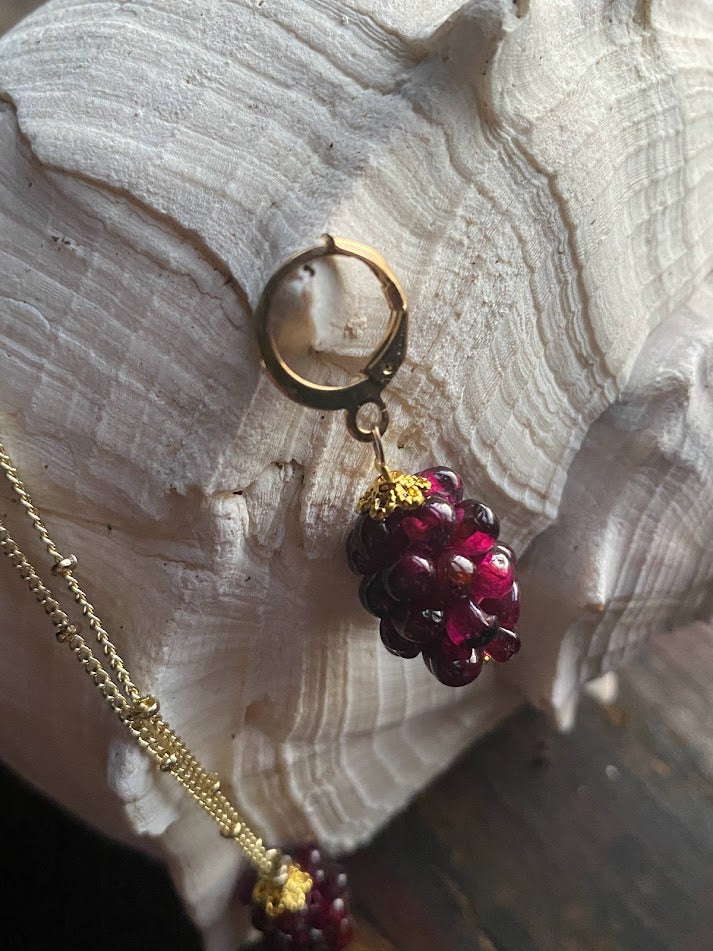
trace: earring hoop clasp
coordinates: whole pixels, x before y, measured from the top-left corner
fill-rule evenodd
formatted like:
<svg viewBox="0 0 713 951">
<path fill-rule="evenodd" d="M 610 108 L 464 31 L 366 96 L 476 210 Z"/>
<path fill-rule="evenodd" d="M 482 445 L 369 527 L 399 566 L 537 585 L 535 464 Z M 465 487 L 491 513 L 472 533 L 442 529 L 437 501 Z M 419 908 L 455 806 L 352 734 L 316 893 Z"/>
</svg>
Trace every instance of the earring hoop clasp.
<svg viewBox="0 0 713 951">
<path fill-rule="evenodd" d="M 405 295 L 388 264 L 379 252 L 360 242 L 324 234 L 322 243 L 292 256 L 271 276 L 263 291 L 255 311 L 255 322 L 262 360 L 266 369 L 283 393 L 296 402 L 315 409 L 332 410 L 344 409 L 347 413 L 347 426 L 352 436 L 363 442 L 373 441 L 372 426 L 364 427 L 356 420 L 361 406 L 373 404 L 379 409 L 378 431 L 383 436 L 390 418 L 380 393 L 391 381 L 406 355 L 408 314 Z M 378 279 L 390 309 L 390 318 L 385 337 L 369 358 L 357 381 L 343 386 L 327 386 L 307 380 L 287 365 L 278 350 L 270 324 L 270 310 L 277 287 L 289 273 L 316 259 L 338 255 L 353 257 L 365 263 Z"/>
</svg>

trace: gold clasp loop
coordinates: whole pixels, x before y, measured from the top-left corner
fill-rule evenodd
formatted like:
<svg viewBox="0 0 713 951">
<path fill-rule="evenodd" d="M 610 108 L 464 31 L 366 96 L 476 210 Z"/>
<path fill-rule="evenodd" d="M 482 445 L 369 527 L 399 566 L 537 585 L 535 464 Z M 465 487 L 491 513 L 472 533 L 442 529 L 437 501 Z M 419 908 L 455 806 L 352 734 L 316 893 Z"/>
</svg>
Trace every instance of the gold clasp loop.
<svg viewBox="0 0 713 951">
<path fill-rule="evenodd" d="M 378 430 L 382 436 L 388 427 L 389 416 L 380 394 L 392 379 L 405 358 L 407 341 L 407 303 L 404 293 L 384 258 L 373 248 L 358 242 L 325 234 L 321 244 L 301 252 L 288 259 L 270 278 L 263 291 L 255 312 L 255 320 L 259 345 L 263 363 L 277 385 L 289 398 L 308 407 L 326 410 L 346 409 L 348 428 L 352 436 L 363 442 L 373 441 L 372 427 L 362 427 L 356 416 L 363 405 L 373 404 L 379 409 Z M 269 318 L 272 301 L 278 286 L 289 273 L 316 259 L 336 255 L 353 257 L 365 263 L 378 278 L 391 312 L 386 336 L 370 357 L 356 382 L 342 386 L 321 385 L 303 378 L 288 366 L 277 349 Z"/>
</svg>

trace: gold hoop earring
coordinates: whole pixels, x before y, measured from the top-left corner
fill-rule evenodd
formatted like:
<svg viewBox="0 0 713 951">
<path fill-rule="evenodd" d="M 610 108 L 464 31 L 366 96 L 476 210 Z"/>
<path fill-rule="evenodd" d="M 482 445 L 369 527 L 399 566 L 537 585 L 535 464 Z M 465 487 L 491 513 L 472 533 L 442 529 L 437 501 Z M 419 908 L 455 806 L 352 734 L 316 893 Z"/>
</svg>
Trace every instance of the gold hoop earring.
<svg viewBox="0 0 713 951">
<path fill-rule="evenodd" d="M 323 235 L 323 242 L 291 257 L 271 277 L 264 289 L 255 312 L 255 322 L 262 361 L 267 371 L 284 394 L 294 401 L 308 407 L 323 410 L 346 410 L 347 426 L 353 438 L 366 442 L 373 441 L 372 427 L 366 428 L 360 425 L 357 418 L 360 408 L 370 404 L 376 405 L 380 413 L 378 427 L 381 436 L 385 433 L 390 418 L 380 393 L 391 381 L 402 363 L 406 353 L 408 312 L 405 295 L 389 266 L 378 252 L 366 245 L 352 240 Z M 390 318 L 385 337 L 369 358 L 357 381 L 344 386 L 328 386 L 309 381 L 290 368 L 278 350 L 270 322 L 270 313 L 275 293 L 280 285 L 290 274 L 314 261 L 331 256 L 342 256 L 354 258 L 366 264 L 378 279 L 390 309 Z"/>
</svg>

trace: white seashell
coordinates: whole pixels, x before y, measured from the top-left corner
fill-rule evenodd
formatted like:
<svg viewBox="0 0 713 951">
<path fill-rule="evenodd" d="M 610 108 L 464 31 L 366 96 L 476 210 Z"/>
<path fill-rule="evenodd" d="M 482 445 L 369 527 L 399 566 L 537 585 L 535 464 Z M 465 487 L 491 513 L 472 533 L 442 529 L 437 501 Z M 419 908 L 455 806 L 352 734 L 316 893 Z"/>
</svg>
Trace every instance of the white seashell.
<svg viewBox="0 0 713 951">
<path fill-rule="evenodd" d="M 137 682 L 161 699 L 163 713 L 271 843 L 289 842 L 311 831 L 331 847 L 351 848 L 368 837 L 465 747 L 528 697 L 560 711 L 571 708 L 581 681 L 617 666 L 646 635 L 713 611 L 711 377 L 711 169 L 713 26 L 710 8 L 668 1 L 655 5 L 486 0 L 458 5 L 449 2 L 324 4 L 157 0 L 150 4 L 52 0 L 0 40 L 0 431 L 63 550 L 79 556 L 79 572 Z M 356 499 L 371 476 L 368 450 L 348 439 L 341 414 L 323 417 L 287 401 L 260 372 L 250 313 L 266 279 L 290 252 L 313 243 L 325 229 L 371 243 L 385 254 L 408 293 L 412 314 L 409 361 L 386 393 L 393 420 L 386 444 L 392 466 L 408 470 L 443 461 L 462 471 L 467 487 L 501 514 L 504 538 L 523 552 L 525 648 L 518 660 L 458 692 L 438 685 L 419 660 L 402 663 L 382 651 L 340 553 Z M 125 740 L 9 571 L 0 571 L 1 696 L 0 753 L 15 769 L 98 827 L 130 840 L 141 834 L 170 862 L 178 888 L 213 950 L 235 946 L 229 911 L 240 856 L 183 793 Z M 358 272 L 346 299 L 335 269 L 321 268 L 288 288 L 303 320 L 286 334 L 292 349 L 311 342 L 333 379 L 379 338 L 371 315 L 379 297 L 366 272 Z"/>
</svg>

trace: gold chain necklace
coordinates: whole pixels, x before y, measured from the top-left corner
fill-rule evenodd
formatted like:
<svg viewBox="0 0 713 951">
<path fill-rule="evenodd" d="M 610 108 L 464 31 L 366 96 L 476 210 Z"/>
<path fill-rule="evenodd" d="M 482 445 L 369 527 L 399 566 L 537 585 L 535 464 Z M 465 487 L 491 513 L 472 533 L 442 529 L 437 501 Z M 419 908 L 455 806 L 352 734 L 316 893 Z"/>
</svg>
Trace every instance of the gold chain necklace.
<svg viewBox="0 0 713 951">
<path fill-rule="evenodd" d="M 312 877 L 280 849 L 266 847 L 223 791 L 218 775 L 206 770 L 160 714 L 160 703 L 155 697 L 145 694 L 136 686 L 94 608 L 75 577 L 78 561 L 74 555 L 63 556 L 57 548 L 2 442 L 0 442 L 0 466 L 52 560 L 51 573 L 63 580 L 86 623 L 95 636 L 107 661 L 103 663 L 82 636 L 82 624 L 72 621 L 0 519 L 0 548 L 18 572 L 53 625 L 57 641 L 69 647 L 120 721 L 162 772 L 169 773 L 216 824 L 222 836 L 235 842 L 249 859 L 259 875 L 252 898 L 271 917 L 303 908 L 312 884 Z"/>
</svg>

